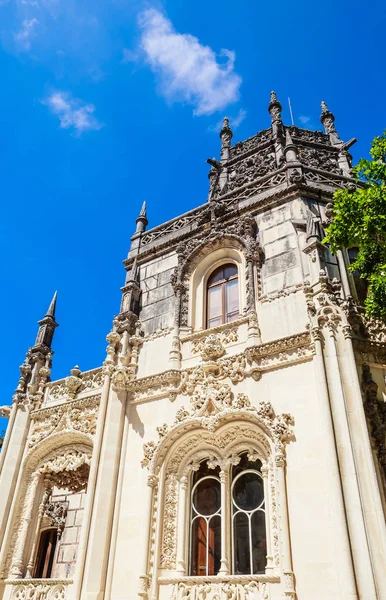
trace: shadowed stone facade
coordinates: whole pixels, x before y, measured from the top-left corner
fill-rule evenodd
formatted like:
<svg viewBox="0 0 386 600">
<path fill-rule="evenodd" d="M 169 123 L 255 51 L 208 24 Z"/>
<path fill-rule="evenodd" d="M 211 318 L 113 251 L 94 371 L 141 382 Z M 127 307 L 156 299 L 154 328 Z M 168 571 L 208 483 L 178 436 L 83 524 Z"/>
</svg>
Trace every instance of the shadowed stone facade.
<svg viewBox="0 0 386 600">
<path fill-rule="evenodd" d="M 333 192 L 353 184 L 349 147 L 356 141 L 342 142 L 335 128 L 333 115 L 322 102 L 322 132 L 284 126 L 277 96 L 272 92 L 268 109 L 271 127 L 233 146 L 230 122 L 224 118 L 219 159 L 209 159 L 209 196 L 203 205 L 150 230 L 145 203 L 142 207 L 125 264 L 126 276 L 119 315 L 114 318 L 103 365 L 84 373 L 76 366 L 66 379 L 50 381 L 56 297 L 41 322 L 35 344 L 27 353 L 12 406 L 0 408 L 9 423 L 0 458 L 0 574 L 3 599 L 30 599 L 142 600 L 355 600 L 386 600 L 386 529 L 385 525 L 386 439 L 386 325 L 366 318 L 359 303 L 354 279 L 347 270 L 348 254 L 343 249 L 334 257 L 323 243 L 324 229 L 333 217 Z M 222 294 L 222 317 L 209 328 L 212 286 Z M 260 494 L 260 504 L 245 509 L 252 488 Z M 228 286 L 238 313 L 228 319 Z M 212 278 L 231 267 L 232 279 Z M 246 474 L 250 479 L 238 496 L 237 489 Z M 206 513 L 196 512 L 201 497 Z M 209 514 L 210 502 L 217 502 L 212 518 Z M 245 515 L 244 525 L 238 525 L 238 514 Z"/>
</svg>

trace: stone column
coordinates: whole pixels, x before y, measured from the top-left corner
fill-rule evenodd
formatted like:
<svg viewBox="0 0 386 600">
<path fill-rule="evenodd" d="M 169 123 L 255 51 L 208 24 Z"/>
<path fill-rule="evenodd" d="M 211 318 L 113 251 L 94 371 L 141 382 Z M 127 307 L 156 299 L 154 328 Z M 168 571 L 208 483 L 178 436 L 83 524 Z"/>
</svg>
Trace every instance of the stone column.
<svg viewBox="0 0 386 600">
<path fill-rule="evenodd" d="M 290 540 L 290 535 L 288 514 L 287 501 L 287 496 L 285 476 L 285 457 L 277 454 L 276 459 L 277 477 L 279 493 L 279 506 L 281 537 L 282 559 L 283 583 L 284 599 L 295 598 L 294 577 L 292 566 L 292 562 Z"/>
<path fill-rule="evenodd" d="M 177 549 L 177 571 L 182 575 L 186 574 L 185 552 L 186 542 L 186 522 L 187 506 L 186 499 L 187 495 L 188 479 L 186 476 L 182 476 L 179 483 L 179 494 L 178 517 Z"/>
<path fill-rule="evenodd" d="M 319 328 L 314 328 L 312 332 L 315 349 L 313 362 L 318 395 L 320 412 L 325 441 L 324 451 L 330 477 L 331 511 L 336 542 L 335 562 L 337 569 L 340 593 L 342 598 L 357 598 L 356 584 L 346 517 L 338 459 L 335 441 L 335 435 L 331 412 L 330 401 L 323 355 L 321 334 Z"/>
<path fill-rule="evenodd" d="M 34 534 L 32 548 L 30 553 L 30 557 L 28 562 L 26 574 L 26 578 L 32 578 L 34 572 L 36 557 L 38 547 L 40 530 L 41 526 L 42 520 L 47 503 L 51 493 L 51 488 L 47 482 L 45 482 L 45 489 L 43 493 L 42 499 L 39 506 L 37 519 Z"/>
<path fill-rule="evenodd" d="M 106 419 L 107 404 L 109 396 L 110 382 L 111 380 L 112 366 L 106 368 L 99 409 L 97 427 L 93 449 L 91 465 L 87 488 L 86 499 L 80 539 L 76 564 L 74 580 L 74 584 L 72 592 L 72 599 L 77 600 L 80 598 L 82 582 L 83 582 L 84 568 L 88 543 L 96 486 L 103 436 Z M 111 343 L 109 347 L 112 355 L 114 350 Z M 110 358 L 109 362 L 113 360 Z"/>
<path fill-rule="evenodd" d="M 144 500 L 144 508 L 143 533 L 141 553 L 141 562 L 140 583 L 138 595 L 144 599 L 142 600 L 147 600 L 148 596 L 148 586 L 149 582 L 148 571 L 149 546 L 150 542 L 150 530 L 152 507 L 153 491 L 158 482 L 158 477 L 154 475 L 149 475 L 147 479 L 147 485 L 146 494 Z"/>
<path fill-rule="evenodd" d="M 32 476 L 26 495 L 23 515 L 21 519 L 21 522 L 13 559 L 10 572 L 12 577 L 17 578 L 23 578 L 23 568 L 25 547 L 29 531 L 30 524 L 33 517 L 33 512 L 37 491 L 43 476 L 38 472 L 35 472 Z"/>
<path fill-rule="evenodd" d="M 2 468 L 7 451 L 9 441 L 12 436 L 12 432 L 15 419 L 17 410 L 17 403 L 13 402 L 10 413 L 7 426 L 2 448 L 0 454 L 0 473 L 1 475 Z"/>
<path fill-rule="evenodd" d="M 363 515 L 356 471 L 345 403 L 335 342 L 336 330 L 336 324 L 328 320 L 327 325 L 322 328 L 326 345 L 324 354 L 326 367 L 327 380 L 330 394 L 331 408 L 340 467 L 340 471 L 348 525 L 359 597 L 368 600 L 373 600 L 377 599 Z"/>
<path fill-rule="evenodd" d="M 228 473 L 222 469 L 220 472 L 221 500 L 221 562 L 220 566 L 219 575 L 225 575 L 229 574 L 229 565 L 227 553 L 227 524 L 229 520 L 228 517 L 228 506 L 227 489 Z"/>
<path fill-rule="evenodd" d="M 1 491 L 0 498 L 0 548 L 2 545 L 3 541 L 8 519 L 9 519 L 11 505 L 14 497 L 16 485 L 21 475 L 20 467 L 26 443 L 30 422 L 30 417 L 29 408 L 22 404 L 18 403 L 14 409 L 15 413 L 12 429 L 8 442 L 0 476 L 0 487 Z"/>
<path fill-rule="evenodd" d="M 181 369 L 181 355 L 180 332 L 180 318 L 182 299 L 183 285 L 179 283 L 175 285 L 175 303 L 174 326 L 172 342 L 172 347 L 169 354 L 169 362 L 172 369 Z"/>
<path fill-rule="evenodd" d="M 83 580 L 81 590 L 81 597 L 90 600 L 98 600 L 103 597 L 105 588 L 107 571 L 109 550 L 111 538 L 113 515 L 116 497 L 116 492 L 125 412 L 127 391 L 116 389 L 113 383 L 109 392 L 103 436 L 97 473 L 89 533 L 85 549 L 86 556 Z"/>
<path fill-rule="evenodd" d="M 266 573 L 273 576 L 273 563 L 271 531 L 271 498 L 269 488 L 269 479 L 268 481 L 269 469 L 268 464 L 264 464 L 261 470 L 263 476 L 264 490 L 264 499 L 266 515 L 266 542 L 267 556 Z"/>
<path fill-rule="evenodd" d="M 378 482 L 367 424 L 363 406 L 363 402 L 353 347 L 350 327 L 346 326 L 338 339 L 338 355 L 347 407 L 347 413 L 359 485 L 367 536 L 378 595 L 382 599 L 386 599 L 386 576 L 385 572 L 386 558 L 386 526 Z"/>
</svg>

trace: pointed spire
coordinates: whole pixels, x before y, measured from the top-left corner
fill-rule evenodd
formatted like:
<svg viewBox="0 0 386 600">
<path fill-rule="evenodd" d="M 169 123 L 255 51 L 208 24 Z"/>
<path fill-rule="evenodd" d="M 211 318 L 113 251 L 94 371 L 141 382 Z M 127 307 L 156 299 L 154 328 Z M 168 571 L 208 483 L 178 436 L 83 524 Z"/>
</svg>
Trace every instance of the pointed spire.
<svg viewBox="0 0 386 600">
<path fill-rule="evenodd" d="M 146 201 L 144 201 L 141 208 L 139 215 L 136 220 L 136 233 L 143 233 L 146 229 L 146 227 L 148 223 L 147 214 L 147 208 Z"/>
<path fill-rule="evenodd" d="M 273 91 L 272 90 L 270 97 L 270 103 L 268 107 L 268 110 L 271 116 L 272 123 L 279 122 L 281 122 L 281 116 L 282 106 L 281 104 L 278 100 L 275 92 Z"/>
<path fill-rule="evenodd" d="M 139 215 L 141 217 L 147 217 L 146 206 L 146 201 L 144 201 L 141 208 Z"/>
<path fill-rule="evenodd" d="M 224 117 L 223 124 L 222 128 L 220 132 L 221 144 L 221 160 L 228 160 L 230 157 L 231 140 L 233 136 L 233 133 L 229 125 L 229 121 L 228 117 Z"/>
<path fill-rule="evenodd" d="M 39 322 L 38 320 L 39 328 L 38 333 L 32 350 L 39 348 L 50 349 L 52 343 L 54 332 L 58 324 L 56 323 L 55 316 L 57 296 L 57 290 L 54 295 L 48 308 L 47 312 L 43 318 Z"/>
<path fill-rule="evenodd" d="M 56 290 L 52 299 L 45 317 L 52 317 L 54 320 L 55 318 L 56 305 L 57 297 L 57 292 Z"/>
<path fill-rule="evenodd" d="M 321 101 L 321 115 L 320 119 L 323 126 L 325 130 L 325 133 L 330 135 L 330 139 L 332 144 L 340 143 L 341 142 L 336 130 L 334 122 L 335 122 L 335 118 L 333 113 L 329 110 L 325 101 Z"/>
<path fill-rule="evenodd" d="M 285 146 L 284 151 L 285 157 L 287 162 L 293 162 L 298 160 L 297 148 L 293 141 L 288 126 L 285 130 Z"/>
</svg>

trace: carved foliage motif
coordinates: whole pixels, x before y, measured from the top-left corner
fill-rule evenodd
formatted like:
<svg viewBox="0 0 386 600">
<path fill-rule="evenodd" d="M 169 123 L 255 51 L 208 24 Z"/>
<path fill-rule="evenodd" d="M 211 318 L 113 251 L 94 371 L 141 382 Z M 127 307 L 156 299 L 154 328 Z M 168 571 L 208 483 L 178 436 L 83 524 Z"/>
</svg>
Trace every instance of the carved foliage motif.
<svg viewBox="0 0 386 600">
<path fill-rule="evenodd" d="M 161 553 L 160 564 L 161 568 L 165 568 L 170 569 L 174 568 L 176 560 L 176 543 L 175 545 L 177 530 L 177 502 L 178 498 L 177 489 L 177 480 L 174 473 L 169 473 L 166 478 L 165 485 L 165 498 L 163 522 L 163 529 Z"/>
<path fill-rule="evenodd" d="M 249 183 L 256 179 L 262 177 L 272 171 L 276 170 L 276 162 L 274 149 L 271 145 L 261 150 L 240 160 L 231 167 L 229 167 L 228 186 L 227 184 L 228 191 L 233 190 Z"/>
<path fill-rule="evenodd" d="M 242 142 L 236 143 L 231 149 L 231 157 L 234 158 L 240 155 L 257 149 L 262 143 L 266 142 L 271 139 L 272 135 L 272 130 L 270 127 L 269 129 L 260 131 L 258 134 Z"/>
<path fill-rule="evenodd" d="M 58 537 L 60 537 L 65 525 L 67 513 L 67 502 L 49 502 L 45 510 L 45 514 L 51 519 L 51 526 L 57 527 L 58 531 Z"/>
<path fill-rule="evenodd" d="M 49 476 L 50 481 L 58 487 L 62 489 L 69 489 L 72 491 L 77 492 L 85 488 L 88 479 L 91 456 L 87 452 L 79 450 L 68 450 L 65 452 L 59 451 L 53 456 L 45 461 L 38 469 L 39 473 Z"/>
<path fill-rule="evenodd" d="M 78 394 L 100 388 L 103 383 L 103 374 L 102 369 L 97 369 L 89 372 L 81 373 L 78 368 L 71 369 L 76 373 L 63 380 L 61 380 L 49 386 L 48 400 L 56 401 L 63 398 L 73 398 Z"/>
<path fill-rule="evenodd" d="M 265 582 L 251 581 L 247 583 L 215 583 L 211 582 L 197 583 L 190 583 L 180 582 L 173 585 L 171 600 L 268 600 L 267 584 Z"/>
<path fill-rule="evenodd" d="M 12 588 L 11 599 L 14 600 L 65 600 L 66 598 L 68 585 L 73 582 L 70 580 L 60 582 L 53 580 L 49 582 L 41 583 L 37 581 L 35 582 L 28 582 L 16 585 Z"/>
<path fill-rule="evenodd" d="M 232 328 L 226 329 L 218 334 L 219 342 L 222 346 L 233 343 L 236 343 L 238 340 L 238 330 L 237 326 Z M 197 339 L 192 342 L 192 349 L 191 347 L 192 354 L 201 354 L 204 350 L 207 343 L 207 337 L 202 337 Z"/>
<path fill-rule="evenodd" d="M 99 407 L 96 398 L 92 398 L 79 401 L 58 406 L 53 409 L 46 409 L 34 414 L 32 426 L 28 442 L 28 447 L 31 448 L 35 446 L 50 435 L 63 431 L 75 431 L 86 434 L 90 436 L 94 436 L 96 429 L 98 411 Z"/>
<path fill-rule="evenodd" d="M 325 150 L 316 149 L 311 147 L 301 146 L 303 147 L 299 147 L 299 157 L 302 163 L 303 163 L 307 166 L 330 172 L 338 174 L 342 174 L 337 161 L 337 153 Z"/>
</svg>

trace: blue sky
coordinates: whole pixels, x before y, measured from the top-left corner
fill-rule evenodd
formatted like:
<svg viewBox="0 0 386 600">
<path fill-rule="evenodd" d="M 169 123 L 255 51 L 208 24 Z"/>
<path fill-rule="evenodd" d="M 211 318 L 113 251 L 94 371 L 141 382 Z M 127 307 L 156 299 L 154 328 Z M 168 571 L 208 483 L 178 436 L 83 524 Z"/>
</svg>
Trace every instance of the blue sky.
<svg viewBox="0 0 386 600">
<path fill-rule="evenodd" d="M 219 156 L 218 123 L 226 113 L 234 124 L 234 142 L 269 126 L 267 107 L 271 89 L 275 90 L 284 107 L 283 118 L 289 124 L 287 99 L 290 95 L 296 125 L 319 129 L 320 100 L 324 99 L 335 114 L 337 127 L 342 139 L 359 138 L 353 149 L 354 159 L 367 155 L 371 137 L 384 131 L 386 98 L 384 68 L 385 10 L 383 0 L 372 1 L 371 10 L 357 0 L 272 2 L 219 0 L 186 2 L 171 0 L 142 3 L 137 0 L 83 0 L 0 0 L 0 70 L 2 84 L 0 98 L 0 187 L 3 214 L 0 222 L 2 345 L 2 404 L 9 403 L 19 375 L 18 368 L 37 333 L 36 321 L 43 316 L 54 291 L 58 288 L 57 329 L 54 342 L 53 378 L 65 376 L 76 363 L 84 371 L 100 364 L 105 355 L 105 337 L 119 308 L 124 272 L 122 262 L 128 251 L 138 211 L 146 198 L 150 227 L 205 202 L 208 188 L 206 157 Z"/>
</svg>

